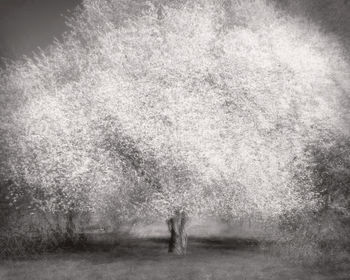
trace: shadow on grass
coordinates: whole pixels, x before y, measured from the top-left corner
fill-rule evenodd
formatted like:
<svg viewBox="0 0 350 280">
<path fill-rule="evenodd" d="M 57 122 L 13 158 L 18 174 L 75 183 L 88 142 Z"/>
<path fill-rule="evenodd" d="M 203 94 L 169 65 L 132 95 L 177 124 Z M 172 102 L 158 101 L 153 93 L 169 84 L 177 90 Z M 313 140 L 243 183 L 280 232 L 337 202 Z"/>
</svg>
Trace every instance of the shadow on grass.
<svg viewBox="0 0 350 280">
<path fill-rule="evenodd" d="M 75 246 L 59 248 L 56 251 L 40 255 L 24 257 L 20 259 L 16 258 L 17 261 L 25 261 L 29 259 L 39 259 L 43 257 L 53 259 L 58 258 L 62 258 L 63 254 L 66 260 L 74 260 L 83 259 L 94 264 L 112 263 L 118 260 L 135 262 L 142 261 L 171 261 L 183 258 L 183 256 L 176 256 L 168 253 L 168 243 L 169 239 L 165 237 L 149 238 L 121 237 L 116 234 L 110 233 L 95 233 L 91 234 L 87 234 L 87 239 L 86 243 Z M 257 251 L 260 245 L 258 241 L 253 239 L 235 238 L 230 238 L 214 237 L 208 238 L 189 236 L 188 241 L 188 252 L 187 257 L 193 260 L 206 258 L 216 255 L 217 257 L 230 254 L 234 255 L 242 253 L 242 251 Z"/>
<path fill-rule="evenodd" d="M 89 250 L 105 251 L 109 251 L 115 248 L 134 248 L 139 250 L 143 248 L 148 250 L 151 249 L 156 249 L 161 250 L 168 246 L 169 238 L 165 237 L 143 238 L 133 238 L 133 237 L 114 239 L 109 237 L 113 234 L 99 234 L 98 242 L 96 239 L 96 235 L 89 237 L 87 242 L 85 248 Z M 249 238 L 224 237 L 212 237 L 208 238 L 200 237 L 196 237 L 188 236 L 188 244 L 189 248 L 208 249 L 231 250 L 245 250 L 254 249 L 258 248 L 260 244 L 258 240 Z"/>
<path fill-rule="evenodd" d="M 173 259 L 183 258 L 183 256 L 175 256 L 168 253 L 168 238 L 164 237 L 150 238 L 123 238 L 118 240 L 111 238 L 111 234 L 99 234 L 99 236 L 89 236 L 88 241 L 83 248 L 71 248 L 67 250 L 71 253 L 69 258 L 79 258 L 83 253 L 85 260 L 97 264 L 114 262 L 117 259 L 123 259 L 123 261 L 159 261 Z M 198 257 L 203 258 L 204 255 L 210 255 L 215 254 L 219 255 L 226 254 L 236 254 L 243 251 L 255 251 L 259 249 L 259 242 L 253 239 L 235 238 L 225 238 L 213 237 L 209 238 L 195 237 L 190 236 L 188 240 L 188 255 L 193 259 Z"/>
</svg>

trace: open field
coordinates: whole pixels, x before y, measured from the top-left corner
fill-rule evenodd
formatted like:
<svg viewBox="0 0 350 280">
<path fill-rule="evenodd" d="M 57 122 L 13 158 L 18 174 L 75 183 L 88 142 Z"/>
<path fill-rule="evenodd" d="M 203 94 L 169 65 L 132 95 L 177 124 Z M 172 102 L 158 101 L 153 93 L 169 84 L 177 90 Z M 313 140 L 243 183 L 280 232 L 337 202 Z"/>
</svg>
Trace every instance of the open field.
<svg viewBox="0 0 350 280">
<path fill-rule="evenodd" d="M 284 280 L 288 279 L 323 280 L 349 279 L 350 270 L 344 269 L 335 271 L 314 269 L 291 264 L 259 248 L 259 244 L 251 239 L 234 238 L 227 239 L 190 238 L 188 255 L 184 257 L 168 255 L 167 250 L 167 240 L 163 238 L 151 238 L 143 239 L 139 238 L 126 240 L 116 245 L 106 243 L 88 246 L 85 251 L 75 252 L 61 252 L 49 254 L 26 260 L 8 260 L 0 263 L 0 280 L 42 280 L 47 279 L 54 280 L 63 279 L 68 280 L 109 279 L 132 280 L 150 279 L 195 280 L 216 279 L 214 280 L 238 279 L 246 280 L 253 279 L 269 279 Z"/>
</svg>

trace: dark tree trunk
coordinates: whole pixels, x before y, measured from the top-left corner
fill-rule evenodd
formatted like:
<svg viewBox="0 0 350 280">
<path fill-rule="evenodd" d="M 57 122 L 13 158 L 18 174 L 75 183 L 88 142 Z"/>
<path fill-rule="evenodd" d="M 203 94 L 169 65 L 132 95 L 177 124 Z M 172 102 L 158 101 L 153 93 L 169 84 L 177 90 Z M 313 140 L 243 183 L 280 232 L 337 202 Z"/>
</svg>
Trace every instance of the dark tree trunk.
<svg viewBox="0 0 350 280">
<path fill-rule="evenodd" d="M 78 232 L 76 226 L 74 222 L 74 217 L 76 217 L 77 213 L 71 210 L 67 213 L 66 227 L 66 231 L 64 243 L 67 246 L 72 247 L 77 247 L 84 248 L 86 244 L 87 240 L 87 236 L 82 232 Z"/>
<path fill-rule="evenodd" d="M 69 210 L 67 214 L 66 227 L 66 243 L 71 246 L 75 244 L 76 240 L 76 232 L 75 225 L 73 219 L 74 219 L 74 215 L 73 211 Z"/>
<path fill-rule="evenodd" d="M 74 236 L 75 232 L 75 225 L 73 220 L 74 216 L 73 218 L 74 215 L 72 211 L 69 211 L 67 215 L 67 222 L 66 226 L 67 234 L 70 236 Z"/>
<path fill-rule="evenodd" d="M 184 255 L 186 254 L 187 246 L 187 242 L 186 223 L 188 222 L 188 218 L 185 212 L 181 211 L 176 211 L 173 217 L 167 220 L 167 223 L 170 234 L 169 247 L 169 253 L 173 253 L 177 255 Z"/>
</svg>

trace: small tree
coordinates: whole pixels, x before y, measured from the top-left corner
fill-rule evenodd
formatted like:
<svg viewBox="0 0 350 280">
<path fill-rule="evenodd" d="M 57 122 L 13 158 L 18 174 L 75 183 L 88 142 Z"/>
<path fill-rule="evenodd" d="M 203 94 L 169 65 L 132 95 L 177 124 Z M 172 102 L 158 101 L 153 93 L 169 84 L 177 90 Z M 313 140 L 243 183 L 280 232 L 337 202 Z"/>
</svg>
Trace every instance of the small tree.
<svg viewBox="0 0 350 280">
<path fill-rule="evenodd" d="M 316 204 L 312 205 L 310 204 L 306 205 L 298 211 L 288 212 L 281 216 L 282 240 L 288 241 L 287 248 L 292 249 L 289 253 L 290 257 L 312 263 L 330 263 L 334 264 L 342 262 L 347 256 L 347 247 L 349 243 L 349 221 L 350 215 L 348 182 L 349 184 L 349 143 L 348 136 L 330 131 L 322 131 L 319 139 L 311 142 L 306 148 L 302 158 L 296 159 L 294 163 L 295 177 L 298 183 L 300 196 L 306 199 L 312 199 Z"/>
</svg>

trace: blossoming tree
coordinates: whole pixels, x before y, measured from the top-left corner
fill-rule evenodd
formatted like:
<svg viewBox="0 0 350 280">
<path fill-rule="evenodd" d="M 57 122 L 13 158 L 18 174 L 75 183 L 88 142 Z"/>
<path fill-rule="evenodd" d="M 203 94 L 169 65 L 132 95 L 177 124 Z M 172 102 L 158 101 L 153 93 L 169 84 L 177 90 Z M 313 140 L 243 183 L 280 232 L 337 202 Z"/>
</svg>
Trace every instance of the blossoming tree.
<svg viewBox="0 0 350 280">
<path fill-rule="evenodd" d="M 341 104 L 345 93 L 335 80 L 349 77 L 348 66 L 343 58 L 342 46 L 309 22 L 290 18 L 265 1 L 258 0 L 241 3 L 234 1 L 196 1 L 162 6 L 162 17 L 157 16 L 158 6 L 148 3 L 113 1 L 86 0 L 80 13 L 68 23 L 72 29 L 62 42 L 57 42 L 45 51 L 41 51 L 32 59 L 27 58 L 8 66 L 1 76 L 2 107 L 1 116 L 4 134 L 4 152 L 6 156 L 6 173 L 14 182 L 14 192 L 23 187 L 29 193 L 35 206 L 46 211 L 64 211 L 68 213 L 79 211 L 112 212 L 121 220 L 167 218 L 172 238 L 171 251 L 183 254 L 186 248 L 185 227 L 188 215 L 216 215 L 231 219 L 253 215 L 264 217 L 275 217 L 288 210 L 309 206 L 316 207 L 317 198 L 301 196 L 294 177 L 293 164 L 302 158 L 304 148 L 324 127 L 340 133 L 345 126 Z M 123 19 L 119 11 L 123 11 L 131 17 L 130 10 L 136 16 L 131 20 Z"/>
</svg>

